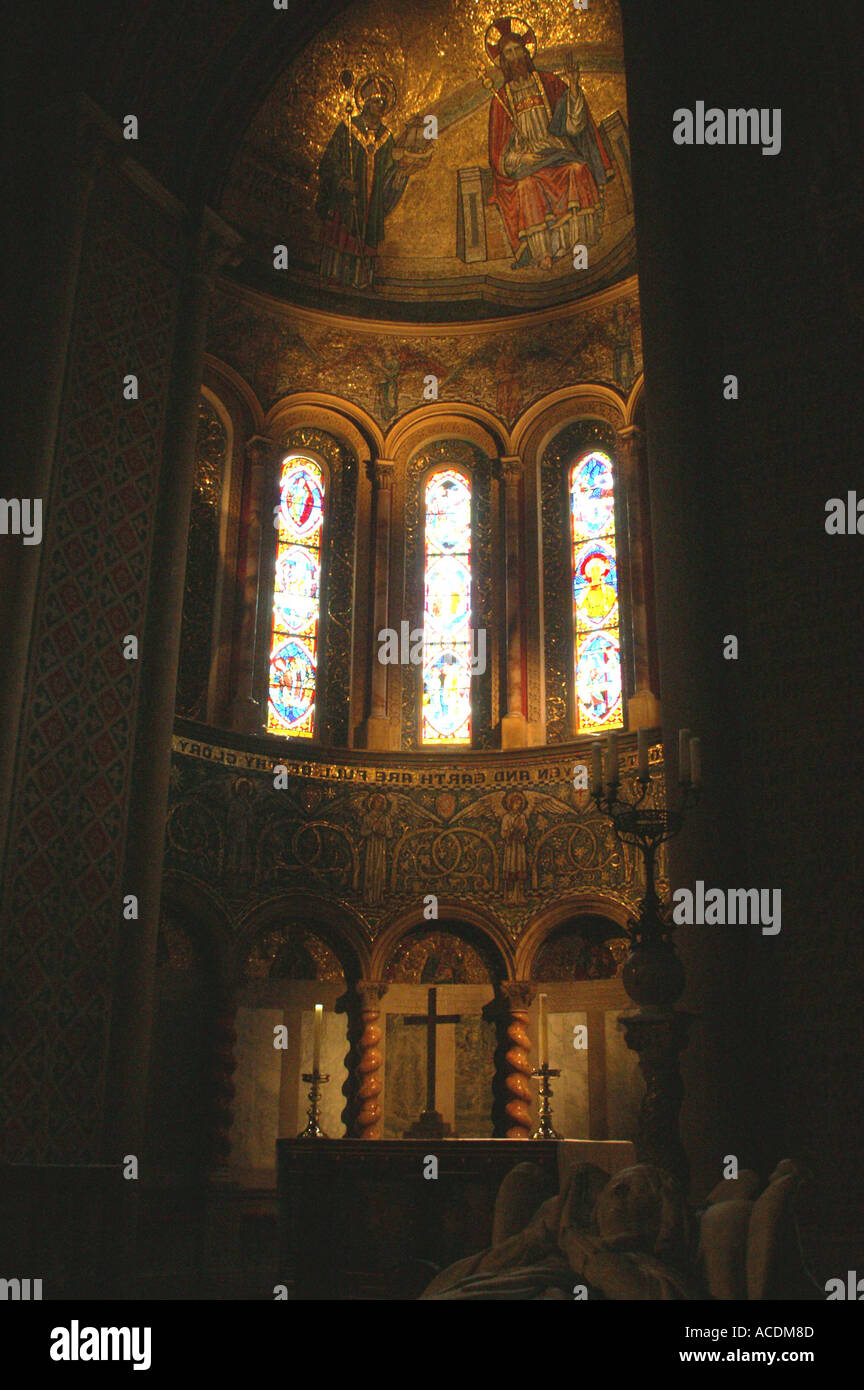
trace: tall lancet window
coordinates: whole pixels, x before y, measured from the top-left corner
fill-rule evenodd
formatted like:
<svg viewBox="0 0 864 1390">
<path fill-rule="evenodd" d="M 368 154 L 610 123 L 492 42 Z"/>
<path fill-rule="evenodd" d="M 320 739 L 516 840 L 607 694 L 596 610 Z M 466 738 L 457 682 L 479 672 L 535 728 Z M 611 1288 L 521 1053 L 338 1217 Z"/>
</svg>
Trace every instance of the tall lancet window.
<svg viewBox="0 0 864 1390">
<path fill-rule="evenodd" d="M 594 451 L 581 455 L 570 470 L 570 501 L 576 709 L 578 733 L 589 733 L 622 727 L 623 719 L 619 599 L 615 520 L 614 478 L 611 459 L 604 452 Z"/>
<path fill-rule="evenodd" d="M 268 731 L 294 737 L 312 739 L 315 735 L 317 675 L 318 671 L 322 533 L 324 514 L 324 482 L 321 467 L 312 459 L 291 454 L 283 460 L 277 516 L 277 541 L 269 672 Z"/>
<path fill-rule="evenodd" d="M 466 476 L 453 469 L 440 469 L 429 477 L 425 486 L 424 621 L 422 741 L 425 745 L 471 744 L 471 486 Z"/>
</svg>

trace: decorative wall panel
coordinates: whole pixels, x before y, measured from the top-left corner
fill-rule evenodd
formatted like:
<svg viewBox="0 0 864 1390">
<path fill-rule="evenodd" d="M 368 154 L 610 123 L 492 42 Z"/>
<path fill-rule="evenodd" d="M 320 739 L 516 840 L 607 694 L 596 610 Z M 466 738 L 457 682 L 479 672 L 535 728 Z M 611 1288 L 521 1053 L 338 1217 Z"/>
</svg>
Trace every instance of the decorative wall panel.
<svg viewBox="0 0 864 1390">
<path fill-rule="evenodd" d="M 574 754 L 527 754 L 505 766 L 467 756 L 458 769 L 418 753 L 409 762 L 377 762 L 364 754 L 334 762 L 298 762 L 274 749 L 271 755 L 218 745 L 189 733 L 175 735 L 174 772 L 166 851 L 168 868 L 215 896 L 241 932 L 243 920 L 281 895 L 299 893 L 319 899 L 323 921 L 350 915 L 371 944 L 391 920 L 416 908 L 416 921 L 422 926 L 424 899 L 429 893 L 472 908 L 474 916 L 514 943 L 539 912 L 583 894 L 599 895 L 633 913 L 642 891 L 641 864 L 631 847 L 618 843 L 608 821 L 572 786 Z M 415 959 L 406 944 L 397 969 L 421 972 L 429 951 Z M 277 763 L 287 768 L 289 786 L 274 790 L 272 768 Z M 662 795 L 661 763 L 653 762 L 652 798 Z M 625 785 L 635 775 L 634 756 L 626 751 L 622 760 Z M 660 892 L 667 887 L 661 861 Z"/>
<path fill-rule="evenodd" d="M 102 1118 L 97 1102 L 104 1080 L 115 942 L 121 924 L 121 873 L 140 663 L 122 659 L 123 635 L 142 632 L 182 247 L 173 227 L 125 181 L 109 173 L 94 193 L 84 245 L 50 495 L 46 498 L 43 554 L 9 833 L 5 897 L 11 908 L 3 942 L 3 975 L 8 982 L 0 1057 L 0 1109 L 9 1160 L 82 1163 L 98 1156 Z M 124 401 L 121 383 L 128 372 L 138 375 L 140 399 Z"/>
</svg>

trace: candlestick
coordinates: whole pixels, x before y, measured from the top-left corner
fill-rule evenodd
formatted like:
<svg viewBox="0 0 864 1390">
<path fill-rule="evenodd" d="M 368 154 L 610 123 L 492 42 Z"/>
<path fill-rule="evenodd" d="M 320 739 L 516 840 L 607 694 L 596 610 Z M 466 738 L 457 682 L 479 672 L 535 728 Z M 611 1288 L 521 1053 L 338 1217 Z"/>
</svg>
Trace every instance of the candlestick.
<svg viewBox="0 0 864 1390">
<path fill-rule="evenodd" d="M 637 745 L 638 775 L 640 780 L 647 781 L 649 776 L 649 744 L 648 729 L 640 728 L 637 732 Z"/>
<path fill-rule="evenodd" d="M 309 1105 L 307 1111 L 307 1125 L 297 1137 L 301 1139 L 323 1139 L 328 1137 L 320 1127 L 319 1120 L 321 1093 L 321 1084 L 330 1081 L 330 1076 L 321 1074 L 315 1066 L 312 1073 L 301 1073 L 302 1080 L 311 1086 L 308 1095 Z"/>
<path fill-rule="evenodd" d="M 702 777 L 701 754 L 701 739 L 697 737 L 693 737 L 690 741 L 690 752 L 691 780 L 694 788 L 701 786 Z"/>
<path fill-rule="evenodd" d="M 316 1004 L 314 1012 L 313 1039 L 313 1072 L 318 1072 L 320 1065 L 320 1060 L 321 1040 L 323 1025 L 323 1004 Z"/>
<path fill-rule="evenodd" d="M 547 996 L 544 992 L 539 997 L 539 1017 L 538 1040 L 539 1061 L 541 1066 L 548 1064 L 548 1037 Z"/>
<path fill-rule="evenodd" d="M 560 1076 L 560 1069 L 552 1069 L 548 1066 L 548 1062 L 543 1062 L 539 1068 L 532 1072 L 532 1077 L 539 1078 L 538 1103 L 538 1126 L 531 1136 L 532 1140 L 559 1140 L 563 1137 L 553 1128 L 552 1121 L 551 1097 L 553 1093 L 550 1084 L 550 1078 Z"/>
<path fill-rule="evenodd" d="M 690 754 L 690 730 L 682 728 L 679 732 L 679 783 L 687 784 L 691 781 Z"/>
<path fill-rule="evenodd" d="M 601 740 L 598 738 L 592 743 L 591 756 L 591 790 L 592 794 L 596 794 L 602 789 L 603 781 L 602 750 Z"/>
</svg>

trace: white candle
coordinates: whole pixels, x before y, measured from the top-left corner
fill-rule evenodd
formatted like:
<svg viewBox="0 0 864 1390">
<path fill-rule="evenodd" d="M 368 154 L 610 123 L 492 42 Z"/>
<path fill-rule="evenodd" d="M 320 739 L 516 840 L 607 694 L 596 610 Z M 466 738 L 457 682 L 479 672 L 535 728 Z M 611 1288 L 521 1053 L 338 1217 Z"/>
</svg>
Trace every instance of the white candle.
<svg viewBox="0 0 864 1390">
<path fill-rule="evenodd" d="M 690 779 L 690 730 L 682 728 L 679 732 L 679 783 L 689 783 Z"/>
<path fill-rule="evenodd" d="M 546 1005 L 548 996 L 542 992 L 539 996 L 539 1034 L 538 1045 L 540 1067 L 548 1063 L 548 1023 Z"/>
<path fill-rule="evenodd" d="M 702 778 L 701 757 L 701 739 L 697 737 L 693 737 L 690 741 L 690 759 L 692 783 L 694 787 L 700 787 Z"/>
<path fill-rule="evenodd" d="M 618 785 L 619 780 L 617 738 L 617 733 L 609 733 L 607 740 L 607 770 L 606 779 L 608 784 L 614 787 Z"/>
<path fill-rule="evenodd" d="M 591 788 L 592 794 L 598 794 L 602 789 L 603 776 L 602 773 L 602 746 L 599 738 L 593 741 L 591 752 L 592 765 L 591 780 Z"/>
<path fill-rule="evenodd" d="M 649 772 L 649 744 L 648 729 L 640 728 L 637 732 L 638 775 L 641 780 L 648 780 Z"/>
<path fill-rule="evenodd" d="M 314 1012 L 313 1041 L 313 1062 L 312 1069 L 314 1073 L 320 1070 L 320 1058 L 321 1042 L 323 1027 L 323 1004 L 316 1004 Z"/>
</svg>

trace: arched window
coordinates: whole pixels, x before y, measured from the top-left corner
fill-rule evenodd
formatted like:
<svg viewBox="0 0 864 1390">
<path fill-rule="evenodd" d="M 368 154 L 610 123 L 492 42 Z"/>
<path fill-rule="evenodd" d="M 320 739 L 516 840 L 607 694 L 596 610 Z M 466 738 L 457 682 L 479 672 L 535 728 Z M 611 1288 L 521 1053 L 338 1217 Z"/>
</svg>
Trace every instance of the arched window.
<svg viewBox="0 0 864 1390">
<path fill-rule="evenodd" d="M 577 458 L 570 471 L 569 488 L 570 505 L 576 712 L 578 733 L 589 733 L 623 727 L 623 716 L 619 596 L 615 519 L 614 479 L 611 459 L 604 452 L 593 450 Z"/>
<path fill-rule="evenodd" d="M 425 488 L 423 660 L 423 700 L 421 736 L 424 745 L 471 744 L 471 486 L 467 477 L 454 469 L 444 468 L 429 475 Z"/>
<path fill-rule="evenodd" d="M 270 651 L 267 731 L 288 736 L 311 739 L 315 737 L 320 607 L 322 533 L 324 514 L 324 480 L 320 464 L 307 456 L 287 455 L 282 463 L 277 517 L 277 539 Z"/>
</svg>

